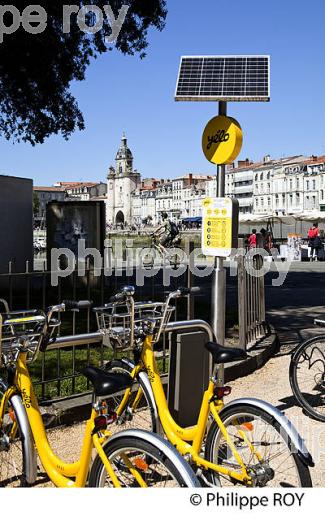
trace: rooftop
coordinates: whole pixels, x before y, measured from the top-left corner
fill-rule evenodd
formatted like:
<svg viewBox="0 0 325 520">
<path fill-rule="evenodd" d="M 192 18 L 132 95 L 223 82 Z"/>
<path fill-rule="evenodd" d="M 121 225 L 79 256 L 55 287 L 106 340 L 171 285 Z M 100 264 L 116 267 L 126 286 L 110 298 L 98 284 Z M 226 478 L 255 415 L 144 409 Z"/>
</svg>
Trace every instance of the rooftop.
<svg viewBox="0 0 325 520">
<path fill-rule="evenodd" d="M 60 187 L 56 187 L 52 186 L 48 187 L 49 186 L 34 186 L 33 189 L 35 191 L 41 191 L 58 192 L 63 192 L 65 191 L 64 188 Z"/>
<path fill-rule="evenodd" d="M 56 183 L 55 186 L 62 187 L 66 189 L 84 187 L 92 187 L 96 186 L 100 184 L 100 182 L 76 182 L 78 181 L 70 182 L 62 182 L 60 181 Z"/>
</svg>

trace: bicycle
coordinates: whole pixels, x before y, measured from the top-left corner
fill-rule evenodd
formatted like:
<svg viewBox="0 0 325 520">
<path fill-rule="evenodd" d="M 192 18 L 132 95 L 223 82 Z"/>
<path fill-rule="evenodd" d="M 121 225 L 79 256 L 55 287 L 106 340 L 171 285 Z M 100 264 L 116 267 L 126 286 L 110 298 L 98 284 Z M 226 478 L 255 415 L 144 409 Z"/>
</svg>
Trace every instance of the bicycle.
<svg viewBox="0 0 325 520">
<path fill-rule="evenodd" d="M 132 383 L 119 401 L 116 411 L 120 423 L 125 425 L 136 418 L 139 402 L 148 407 L 147 418 L 152 430 L 164 435 L 190 463 L 203 483 L 208 486 L 235 485 L 240 484 L 251 487 L 278 486 L 312 487 L 309 467 L 314 465 L 312 458 L 299 434 L 284 414 L 268 403 L 254 398 L 241 398 L 224 405 L 223 398 L 231 392 L 231 387 L 223 385 L 218 375 L 218 365 L 244 359 L 248 356 L 244 350 L 236 348 L 225 348 L 214 342 L 209 342 L 205 345 L 212 357 L 215 368 L 207 389 L 203 396 L 197 424 L 189 428 L 183 428 L 175 422 L 169 410 L 153 349 L 169 319 L 172 311 L 171 300 L 188 294 L 192 291 L 188 289 L 179 289 L 169 294 L 165 302 L 151 303 L 152 309 L 148 308 L 144 317 L 141 303 L 133 302 L 134 288 L 126 285 L 105 307 L 95 309 L 102 333 L 110 336 L 117 316 L 117 305 L 125 305 L 128 312 L 124 312 L 125 339 L 133 349 L 134 360 L 124 359 L 109 363 L 107 367 L 107 371 L 119 371 L 131 375 Z"/>
<path fill-rule="evenodd" d="M 155 233 L 157 232 L 147 234 L 150 239 L 150 243 L 149 247 L 144 248 L 142 252 L 142 261 L 145 266 L 151 267 L 155 265 L 155 261 L 158 256 L 159 264 L 160 264 L 162 258 L 164 262 L 167 261 L 173 265 L 179 265 L 182 259 L 177 252 L 173 253 L 173 250 L 180 247 L 181 241 L 181 237 L 179 234 L 174 237 L 168 237 L 164 243 L 161 242 L 161 238 L 164 234 L 164 230 L 160 233 Z"/>
<path fill-rule="evenodd" d="M 35 361 L 40 351 L 44 352 L 49 344 L 54 341 L 60 321 L 52 315 L 67 310 L 86 308 L 90 306 L 90 302 L 66 302 L 49 308 L 47 312 L 33 311 L 12 312 L 8 314 L 0 315 L 0 360 L 7 375 L 7 379 L 0 378 L 0 487 L 32 486 L 37 480 L 37 452 L 45 472 L 53 484 L 58 487 L 149 487 L 191 487 L 200 485 L 193 472 L 171 445 L 151 432 L 132 429 L 112 435 L 108 428 L 116 419 L 115 413 L 108 408 L 104 398 L 129 387 L 131 379 L 127 374 L 108 374 L 104 369 L 88 366 L 83 373 L 93 385 L 92 414 L 86 423 L 80 459 L 72 463 L 67 463 L 59 459 L 52 450 L 48 440 L 31 379 L 28 371 L 27 364 Z M 93 449 L 97 454 L 92 462 Z"/>
<path fill-rule="evenodd" d="M 325 422 L 325 335 L 319 335 L 301 343 L 293 352 L 289 368 L 289 378 L 292 391 L 298 403 L 309 416 L 319 421 Z"/>
</svg>

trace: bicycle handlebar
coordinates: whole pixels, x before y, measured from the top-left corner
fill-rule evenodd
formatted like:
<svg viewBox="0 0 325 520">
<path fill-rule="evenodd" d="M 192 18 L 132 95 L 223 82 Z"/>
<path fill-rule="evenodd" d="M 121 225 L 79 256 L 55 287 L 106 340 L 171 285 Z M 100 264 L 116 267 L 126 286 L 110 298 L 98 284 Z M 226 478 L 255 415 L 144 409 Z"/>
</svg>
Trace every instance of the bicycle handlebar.
<svg viewBox="0 0 325 520">
<path fill-rule="evenodd" d="M 87 309 L 91 308 L 93 302 L 88 300 L 72 301 L 74 300 L 65 300 L 63 301 L 64 309 L 62 309 L 67 311 L 72 310 L 78 310 Z"/>
<path fill-rule="evenodd" d="M 113 296 L 109 298 L 109 302 L 111 303 L 115 303 L 119 302 L 120 303 L 124 303 L 126 301 L 127 295 L 124 293 L 118 293 Z"/>
<path fill-rule="evenodd" d="M 180 294 L 180 296 L 184 296 L 192 294 L 197 294 L 201 292 L 201 288 L 197 286 L 190 288 L 182 287 L 178 289 L 178 291 Z"/>
</svg>

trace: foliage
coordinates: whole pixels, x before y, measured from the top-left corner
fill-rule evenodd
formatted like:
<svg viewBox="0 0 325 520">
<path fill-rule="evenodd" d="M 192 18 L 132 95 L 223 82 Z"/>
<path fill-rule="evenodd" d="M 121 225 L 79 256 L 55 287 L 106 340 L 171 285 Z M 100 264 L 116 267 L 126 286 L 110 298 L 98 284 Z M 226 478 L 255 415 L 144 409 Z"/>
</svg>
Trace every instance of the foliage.
<svg viewBox="0 0 325 520">
<path fill-rule="evenodd" d="M 106 42 L 105 37 L 111 34 L 111 27 L 106 16 L 101 30 L 95 34 L 87 34 L 80 30 L 77 24 L 77 14 L 71 14 L 71 29 L 69 33 L 63 33 L 63 6 L 68 3 L 64 0 L 41 0 L 38 4 L 46 10 L 48 17 L 46 31 L 36 35 L 26 32 L 22 26 L 12 34 L 3 34 L 3 43 L 0 43 L 0 134 L 8 140 L 29 142 L 33 145 L 41 143 L 52 134 L 61 134 L 66 139 L 77 129 L 84 129 L 84 118 L 76 100 L 70 92 L 71 81 L 84 81 L 86 70 L 93 58 L 112 49 L 112 45 Z M 121 53 L 130 55 L 139 54 L 143 59 L 148 43 L 148 31 L 152 26 L 159 30 L 163 29 L 167 12 L 165 0 L 94 0 L 90 2 L 78 1 L 72 3 L 81 6 L 92 4 L 101 8 L 109 3 L 116 17 L 124 4 L 130 6 L 115 46 Z M 16 0 L 13 5 L 22 13 L 29 4 L 26 0 Z M 10 13 L 4 16 L 5 25 L 9 26 L 13 23 Z M 90 17 L 87 22 L 90 27 L 93 23 Z"/>
</svg>

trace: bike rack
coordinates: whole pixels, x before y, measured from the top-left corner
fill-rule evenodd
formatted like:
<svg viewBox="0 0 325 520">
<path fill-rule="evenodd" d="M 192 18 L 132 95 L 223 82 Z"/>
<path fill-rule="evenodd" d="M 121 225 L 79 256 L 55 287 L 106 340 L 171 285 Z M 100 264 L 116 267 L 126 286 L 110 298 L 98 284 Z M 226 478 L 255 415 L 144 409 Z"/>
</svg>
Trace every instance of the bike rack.
<svg viewBox="0 0 325 520">
<path fill-rule="evenodd" d="M 53 342 L 48 345 L 46 350 L 52 350 L 69 347 L 76 346 L 83 346 L 85 345 L 101 343 L 103 339 L 103 335 L 99 332 L 82 334 L 77 335 L 63 336 L 56 338 Z"/>
<path fill-rule="evenodd" d="M 56 338 L 54 342 L 48 344 L 47 350 L 51 350 L 69 347 L 101 343 L 104 336 L 99 332 L 95 332 L 93 333 L 81 334 L 77 335 L 63 336 Z M 210 341 L 214 341 L 214 334 L 210 325 L 203 320 L 197 319 L 194 320 L 170 322 L 164 327 L 163 332 L 168 332 L 192 330 L 195 329 L 199 331 L 203 331 L 207 333 Z"/>
<path fill-rule="evenodd" d="M 197 319 L 193 320 L 182 321 L 172 322 L 168 323 L 164 329 L 163 332 L 183 331 L 196 329 L 196 330 L 208 333 L 209 341 L 214 341 L 215 337 L 211 326 L 203 320 Z"/>
</svg>

